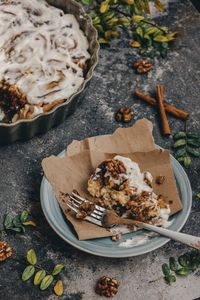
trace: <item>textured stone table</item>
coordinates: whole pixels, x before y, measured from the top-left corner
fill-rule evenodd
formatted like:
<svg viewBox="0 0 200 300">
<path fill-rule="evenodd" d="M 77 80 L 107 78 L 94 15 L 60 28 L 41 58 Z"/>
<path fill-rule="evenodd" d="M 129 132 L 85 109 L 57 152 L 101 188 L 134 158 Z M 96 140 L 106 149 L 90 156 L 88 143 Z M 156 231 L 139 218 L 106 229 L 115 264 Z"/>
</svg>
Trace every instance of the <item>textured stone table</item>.
<svg viewBox="0 0 200 300">
<path fill-rule="evenodd" d="M 162 278 L 161 266 L 171 256 L 176 257 L 187 250 L 187 247 L 171 241 L 163 247 L 151 253 L 137 257 L 122 259 L 108 259 L 94 256 L 78 251 L 60 239 L 48 225 L 41 210 L 39 193 L 42 176 L 41 169 L 41 161 L 44 157 L 61 152 L 73 139 L 82 139 L 88 136 L 111 133 L 120 125 L 114 121 L 113 114 L 120 107 L 125 105 L 133 107 L 134 113 L 134 119 L 130 126 L 138 119 L 145 117 L 150 119 L 154 125 L 154 134 L 156 143 L 164 147 L 171 147 L 172 138 L 164 139 L 161 135 L 158 117 L 154 109 L 134 98 L 133 93 L 135 87 L 151 92 L 159 81 L 165 84 L 167 97 L 173 99 L 173 103 L 177 106 L 190 111 L 189 128 L 199 130 L 200 126 L 199 88 L 200 80 L 200 18 L 198 13 L 187 0 L 174 2 L 170 1 L 167 20 L 171 28 L 180 31 L 180 37 L 175 50 L 170 53 L 167 60 L 155 60 L 155 68 L 147 75 L 143 76 L 135 75 L 132 68 L 132 64 L 136 57 L 133 50 L 126 46 L 127 40 L 115 42 L 112 48 L 101 50 L 99 64 L 94 77 L 78 109 L 61 125 L 45 134 L 26 142 L 20 142 L 0 148 L 0 201 L 1 205 L 0 216 L 1 223 L 5 213 L 15 213 L 27 209 L 35 219 L 38 225 L 36 230 L 30 230 L 24 235 L 7 235 L 7 241 L 15 248 L 13 257 L 0 265 L 0 299 L 9 300 L 57 299 L 50 290 L 41 292 L 30 283 L 23 283 L 20 278 L 23 267 L 23 262 L 26 251 L 31 248 L 35 249 L 41 261 L 47 261 L 47 266 L 52 266 L 54 262 L 63 262 L 66 267 L 63 273 L 63 279 L 65 286 L 65 293 L 62 299 L 69 300 L 83 300 L 104 299 L 94 294 L 94 288 L 95 280 L 106 273 L 117 277 L 121 282 L 120 291 L 114 299 L 141 300 L 157 300 L 161 299 L 172 300 L 190 300 L 200 297 L 200 271 L 185 278 L 178 278 L 177 282 L 171 286 L 166 285 Z M 192 234 L 200 235 L 200 201 L 194 198 L 191 213 L 183 231 Z M 193 190 L 194 195 L 200 191 L 200 160 L 195 159 L 192 169 L 187 171 Z M 174 132 L 183 128 L 183 122 L 170 117 L 170 125 Z"/>
</svg>

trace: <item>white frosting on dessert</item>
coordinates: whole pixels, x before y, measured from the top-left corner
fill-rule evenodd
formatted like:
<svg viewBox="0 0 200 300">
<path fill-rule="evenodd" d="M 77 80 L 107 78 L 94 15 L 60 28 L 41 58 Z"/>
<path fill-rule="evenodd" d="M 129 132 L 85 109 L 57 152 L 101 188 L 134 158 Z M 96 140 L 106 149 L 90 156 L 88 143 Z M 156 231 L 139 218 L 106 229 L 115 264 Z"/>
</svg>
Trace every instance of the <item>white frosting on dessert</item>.
<svg viewBox="0 0 200 300">
<path fill-rule="evenodd" d="M 138 246 L 146 244 L 151 238 L 157 236 L 157 234 L 153 232 L 148 232 L 150 233 L 144 233 L 125 240 L 125 241 L 119 243 L 118 247 L 125 248 L 135 247 Z"/>
<path fill-rule="evenodd" d="M 169 206 L 166 208 L 161 208 L 160 211 L 160 218 L 157 224 L 155 225 L 158 225 L 159 227 L 159 225 L 165 228 L 169 227 L 169 225 L 170 227 L 173 221 L 168 221 L 170 214 L 171 211 L 170 210 Z"/>
<path fill-rule="evenodd" d="M 161 195 L 158 196 L 154 191 L 152 186 L 153 178 L 152 174 L 150 172 L 146 171 L 142 173 L 137 163 L 133 161 L 129 158 L 118 155 L 111 160 L 112 165 L 109 168 L 105 161 L 104 167 L 105 172 L 106 173 L 102 175 L 107 178 L 107 182 L 108 186 L 101 186 L 100 196 L 102 196 L 102 201 L 110 201 L 110 206 L 114 200 L 114 204 L 119 203 L 123 207 L 125 207 L 125 211 L 123 213 L 122 217 L 132 216 L 133 218 L 137 217 L 144 221 L 157 226 L 167 227 L 172 224 L 168 220 L 171 211 L 169 206 Z M 98 180 L 100 176 L 102 176 L 101 172 L 102 170 L 100 165 L 95 171 L 95 173 L 92 177 L 92 180 Z M 114 160 L 116 163 L 117 161 L 121 163 L 121 168 L 115 170 Z M 119 185 L 118 186 L 116 190 L 115 185 Z M 119 188 L 122 184 L 122 189 Z M 124 181 L 126 183 L 123 187 Z"/>
<path fill-rule="evenodd" d="M 154 190 L 145 182 L 144 173 L 141 172 L 138 164 L 130 159 L 129 158 L 118 155 L 113 158 L 120 161 L 124 164 L 124 165 L 126 169 L 126 174 L 122 176 L 129 180 L 129 183 L 130 187 L 134 187 L 137 188 L 137 193 L 141 193 L 143 191 L 151 192 Z M 153 178 L 151 174 L 149 172 L 145 172 L 145 176 L 152 182 Z"/>
<path fill-rule="evenodd" d="M 29 104 L 34 104 L 41 105 L 45 103 L 51 103 L 57 100 L 66 99 L 70 97 L 80 87 L 84 80 L 82 65 L 90 58 L 88 51 L 88 42 L 84 34 L 80 29 L 77 21 L 74 16 L 70 14 L 66 14 L 61 10 L 49 5 L 44 0 L 5 0 L 0 2 L 0 80 L 4 79 L 11 84 L 16 84 L 26 96 Z M 41 109 L 36 109 L 35 114 L 42 113 Z"/>
</svg>

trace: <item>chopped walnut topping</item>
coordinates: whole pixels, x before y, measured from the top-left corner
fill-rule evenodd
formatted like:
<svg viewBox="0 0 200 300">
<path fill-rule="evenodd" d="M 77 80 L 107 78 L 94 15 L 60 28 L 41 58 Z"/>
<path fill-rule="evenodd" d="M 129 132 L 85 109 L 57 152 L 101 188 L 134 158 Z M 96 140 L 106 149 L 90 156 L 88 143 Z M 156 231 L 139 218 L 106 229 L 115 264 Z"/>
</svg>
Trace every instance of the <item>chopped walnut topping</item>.
<svg viewBox="0 0 200 300">
<path fill-rule="evenodd" d="M 117 294 L 119 285 L 119 282 L 114 278 L 106 276 L 102 276 L 98 281 L 95 288 L 95 292 L 100 295 L 103 296 L 108 297 L 112 297 Z"/>
<path fill-rule="evenodd" d="M 119 174 L 126 173 L 126 169 L 123 163 L 124 162 L 122 162 L 118 160 L 110 160 L 108 161 L 107 162 L 107 169 L 111 174 L 114 178 L 115 177 Z"/>
<path fill-rule="evenodd" d="M 156 183 L 159 184 L 163 184 L 164 180 L 165 182 L 165 177 L 166 176 L 160 175 L 156 177 Z"/>
<path fill-rule="evenodd" d="M 27 102 L 26 96 L 22 93 L 16 85 L 11 85 L 4 80 L 3 80 L 1 81 L 0 82 L 0 106 L 1 110 L 5 113 L 5 117 L 3 121 L 7 123 L 11 123 L 14 116 L 24 107 Z"/>
<path fill-rule="evenodd" d="M 89 201 L 84 201 L 84 203 L 83 201 L 79 207 L 80 211 L 76 214 L 76 218 L 79 219 L 83 220 L 86 216 L 90 215 L 94 210 L 95 208 L 95 204 Z"/>
<path fill-rule="evenodd" d="M 134 67 L 137 73 L 142 74 L 149 72 L 153 67 L 153 65 L 147 60 L 139 60 L 134 63 Z"/>
<path fill-rule="evenodd" d="M 127 123 L 131 121 L 133 116 L 133 112 L 131 108 L 125 107 L 124 108 L 120 108 L 116 113 L 115 116 L 115 120 L 118 122 L 123 122 Z"/>
</svg>

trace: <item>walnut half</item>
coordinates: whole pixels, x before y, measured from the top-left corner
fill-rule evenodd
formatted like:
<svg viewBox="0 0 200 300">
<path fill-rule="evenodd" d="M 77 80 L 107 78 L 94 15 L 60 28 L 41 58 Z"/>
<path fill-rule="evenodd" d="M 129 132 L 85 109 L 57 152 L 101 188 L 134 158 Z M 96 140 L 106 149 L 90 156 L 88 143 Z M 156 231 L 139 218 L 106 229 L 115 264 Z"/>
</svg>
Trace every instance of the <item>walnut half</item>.
<svg viewBox="0 0 200 300">
<path fill-rule="evenodd" d="M 108 297 L 112 297 L 117 294 L 119 285 L 119 282 L 114 278 L 106 276 L 103 276 L 98 280 L 95 288 L 95 292 L 100 295 L 103 296 Z"/>
<path fill-rule="evenodd" d="M 139 60 L 134 63 L 134 67 L 137 73 L 142 74 L 149 72 L 153 67 L 153 65 L 147 60 Z"/>
<path fill-rule="evenodd" d="M 125 107 L 124 108 L 120 108 L 116 113 L 115 116 L 115 120 L 118 122 L 122 122 L 127 123 L 131 121 L 133 116 L 133 112 L 131 108 Z"/>
</svg>

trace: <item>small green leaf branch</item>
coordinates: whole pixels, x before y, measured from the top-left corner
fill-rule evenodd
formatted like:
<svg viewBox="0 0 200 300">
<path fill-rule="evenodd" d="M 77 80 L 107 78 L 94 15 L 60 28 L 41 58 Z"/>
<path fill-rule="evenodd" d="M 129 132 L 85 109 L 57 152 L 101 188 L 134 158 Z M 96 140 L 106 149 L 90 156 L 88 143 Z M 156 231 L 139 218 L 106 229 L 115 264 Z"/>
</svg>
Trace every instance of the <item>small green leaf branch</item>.
<svg viewBox="0 0 200 300">
<path fill-rule="evenodd" d="M 51 286 L 51 285 L 54 281 L 56 276 L 63 270 L 64 266 L 63 264 L 56 264 L 51 272 L 48 271 L 38 264 L 37 263 L 37 257 L 36 253 L 34 249 L 31 249 L 27 251 L 26 259 L 29 264 L 24 270 L 22 274 L 22 281 L 27 281 L 34 276 L 33 280 L 33 284 L 36 286 L 40 286 L 39 287 L 41 291 L 45 290 Z M 62 280 L 58 280 L 54 285 L 54 293 L 60 297 L 63 293 L 63 284 Z"/>
<path fill-rule="evenodd" d="M 103 1 L 83 0 L 78 1 L 85 5 L 87 11 L 91 17 L 94 25 L 98 32 L 98 39 L 100 44 L 103 45 L 109 46 L 112 40 L 121 36 L 121 28 L 129 29 L 132 37 L 129 45 L 138 49 L 140 55 L 144 54 L 153 58 L 153 57 L 161 55 L 163 58 L 167 56 L 167 52 L 172 41 L 176 39 L 177 33 L 175 32 L 170 32 L 166 26 L 160 26 L 150 19 L 150 9 L 148 0 L 107 0 Z M 160 0 L 154 0 L 154 5 L 158 11 L 163 12 L 164 10 L 164 6 Z"/>
<path fill-rule="evenodd" d="M 185 168 L 189 168 L 191 166 L 192 162 L 192 157 L 195 158 L 196 156 L 196 158 L 200 157 L 200 152 L 198 148 L 200 147 L 200 140 L 199 135 L 193 132 L 181 131 L 174 135 L 174 142 L 173 144 L 174 154 L 178 161 L 182 163 L 183 164 Z"/>
<path fill-rule="evenodd" d="M 186 276 L 190 274 L 198 269 L 200 265 L 200 251 L 196 250 L 192 250 L 191 252 L 187 252 L 184 254 L 178 257 L 178 261 L 176 261 L 174 257 L 170 257 L 169 259 L 169 263 L 164 263 L 162 266 L 162 270 L 166 283 L 171 284 L 175 282 L 176 282 L 176 275 L 181 276 Z"/>
<path fill-rule="evenodd" d="M 30 216 L 28 212 L 27 211 L 23 211 L 23 212 L 13 217 L 8 214 L 6 215 L 5 216 L 3 223 L 3 227 L 4 228 L 0 229 L 0 234 L 7 233 L 8 231 L 12 231 L 18 233 L 24 233 L 25 231 L 25 227 L 28 226 L 36 226 L 35 222 L 30 219 Z"/>
</svg>

